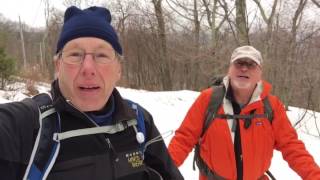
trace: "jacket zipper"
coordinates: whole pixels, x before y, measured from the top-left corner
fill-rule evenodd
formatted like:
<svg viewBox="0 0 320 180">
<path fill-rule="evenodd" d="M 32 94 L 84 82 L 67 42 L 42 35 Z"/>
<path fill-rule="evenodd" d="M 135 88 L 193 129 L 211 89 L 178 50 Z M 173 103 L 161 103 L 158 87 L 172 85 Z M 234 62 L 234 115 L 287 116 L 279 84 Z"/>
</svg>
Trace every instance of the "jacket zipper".
<svg viewBox="0 0 320 180">
<path fill-rule="evenodd" d="M 108 138 L 104 136 L 104 139 L 107 144 L 109 150 L 111 150 L 112 155 L 109 155 L 110 158 L 114 158 L 113 159 L 116 163 L 120 160 L 119 159 L 115 150 L 109 138 Z M 71 104 L 70 100 L 66 100 L 67 103 L 73 108 L 85 116 L 95 127 L 99 127 L 99 125 L 93 120 L 88 115 L 81 111 L 72 104 Z M 111 163 L 110 165 L 113 170 L 112 177 L 112 179 L 115 179 L 115 167 L 114 163 Z"/>
<path fill-rule="evenodd" d="M 95 120 L 91 120 L 93 119 L 88 116 L 88 115 L 81 111 L 72 104 L 71 105 L 70 100 L 66 100 L 67 103 L 73 108 L 79 112 L 87 118 L 95 127 L 99 127 L 99 125 L 95 122 L 93 121 Z M 114 154 L 115 153 L 116 153 L 113 147 L 113 146 L 110 141 L 108 137 L 107 139 L 106 136 L 104 139 L 106 142 L 108 146 L 108 148 L 112 150 Z"/>
</svg>

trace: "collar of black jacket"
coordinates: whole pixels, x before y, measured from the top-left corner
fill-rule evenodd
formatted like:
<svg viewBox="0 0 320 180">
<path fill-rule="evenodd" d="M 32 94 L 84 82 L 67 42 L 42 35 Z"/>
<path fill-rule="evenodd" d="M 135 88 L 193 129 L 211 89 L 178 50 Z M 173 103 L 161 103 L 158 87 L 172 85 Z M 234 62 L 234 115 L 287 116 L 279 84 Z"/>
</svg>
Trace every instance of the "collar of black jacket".
<svg viewBox="0 0 320 180">
<path fill-rule="evenodd" d="M 114 111 L 112 115 L 113 119 L 112 121 L 115 123 L 132 119 L 137 117 L 136 116 L 135 111 L 128 105 L 127 101 L 122 98 L 120 94 L 116 88 L 113 89 L 112 95 L 114 98 L 114 103 L 115 107 Z M 52 82 L 51 88 L 51 92 L 53 99 L 53 104 L 57 111 L 60 112 L 64 112 L 66 111 L 71 113 L 76 116 L 80 116 L 83 117 L 85 113 L 81 112 L 69 103 L 67 102 L 65 98 L 61 93 L 58 82 L 58 80 L 56 80 Z"/>
</svg>

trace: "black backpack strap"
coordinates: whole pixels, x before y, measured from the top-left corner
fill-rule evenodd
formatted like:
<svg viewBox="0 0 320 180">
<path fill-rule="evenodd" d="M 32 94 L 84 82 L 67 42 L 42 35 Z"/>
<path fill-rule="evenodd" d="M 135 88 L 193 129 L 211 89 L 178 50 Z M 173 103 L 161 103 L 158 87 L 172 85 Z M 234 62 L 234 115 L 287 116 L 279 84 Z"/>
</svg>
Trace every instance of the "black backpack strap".
<svg viewBox="0 0 320 180">
<path fill-rule="evenodd" d="M 229 114 L 218 114 L 214 117 L 216 118 L 227 119 L 251 119 L 249 120 L 256 118 L 263 118 L 267 116 L 264 114 L 254 114 L 254 110 L 253 112 L 247 115 L 237 114 L 233 115 Z"/>
<path fill-rule="evenodd" d="M 276 180 L 276 179 L 273 175 L 268 169 L 266 172 L 266 173 L 270 178 L 272 180 Z"/>
<path fill-rule="evenodd" d="M 40 94 L 32 98 L 37 105 L 38 105 L 39 109 L 39 121 L 40 127 L 38 133 L 28 165 L 23 180 L 31 179 L 34 180 L 41 180 L 46 178 L 52 167 L 55 161 L 59 151 L 60 143 L 53 140 L 53 134 L 60 132 L 60 117 L 53 107 L 51 97 L 47 94 Z"/>
<path fill-rule="evenodd" d="M 195 146 L 193 162 L 193 168 L 195 171 L 195 164 L 196 164 L 200 171 L 202 173 L 208 177 L 210 179 L 224 179 L 224 178 L 215 173 L 211 170 L 209 168 L 200 156 L 200 146 L 201 140 L 204 134 L 209 127 L 211 123 L 212 123 L 216 116 L 219 108 L 223 101 L 224 96 L 226 91 L 224 86 L 222 85 L 218 85 L 220 86 L 212 86 L 213 92 L 210 98 L 203 125 L 202 131 L 199 139 L 197 144 Z"/>
<path fill-rule="evenodd" d="M 245 129 L 248 129 L 250 127 L 252 119 L 259 118 L 265 118 L 269 116 L 265 113 L 266 114 L 255 114 L 255 110 L 254 110 L 250 112 L 250 114 L 243 115 L 241 114 L 218 114 L 215 116 L 216 118 L 227 119 L 240 119 L 244 120 L 244 125 Z"/>
<path fill-rule="evenodd" d="M 269 97 L 268 96 L 264 98 L 263 101 L 265 114 L 272 125 L 273 117 L 274 117 L 272 107 L 269 100 Z"/>
<path fill-rule="evenodd" d="M 213 92 L 210 99 L 206 113 L 205 119 L 200 137 L 202 137 L 206 131 L 209 127 L 212 122 L 215 118 L 219 108 L 223 101 L 224 96 L 225 92 L 226 91 L 224 86 L 222 85 L 218 86 L 212 86 Z"/>
<path fill-rule="evenodd" d="M 262 100 L 262 101 L 264 105 L 264 114 L 255 114 L 255 110 L 251 111 L 252 112 L 248 115 L 243 115 L 235 114 L 237 115 L 223 114 L 219 114 L 215 115 L 216 118 L 229 119 L 244 119 L 245 121 L 245 129 L 249 128 L 249 127 L 251 124 L 251 120 L 255 118 L 266 118 L 269 120 L 270 124 L 272 124 L 273 118 L 273 112 L 272 107 L 269 100 L 268 96 Z"/>
</svg>

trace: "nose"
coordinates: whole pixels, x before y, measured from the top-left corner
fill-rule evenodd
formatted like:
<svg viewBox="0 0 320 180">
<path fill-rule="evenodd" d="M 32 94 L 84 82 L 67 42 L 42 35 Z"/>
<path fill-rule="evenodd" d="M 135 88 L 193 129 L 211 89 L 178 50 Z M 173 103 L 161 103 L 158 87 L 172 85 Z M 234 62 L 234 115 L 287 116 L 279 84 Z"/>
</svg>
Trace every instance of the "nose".
<svg viewBox="0 0 320 180">
<path fill-rule="evenodd" d="M 96 75 L 96 65 L 94 61 L 93 56 L 92 54 L 86 54 L 84 58 L 81 66 L 81 70 L 80 70 L 82 75 L 85 76 L 92 76 Z"/>
<path fill-rule="evenodd" d="M 247 71 L 249 69 L 248 65 L 241 65 L 240 68 L 241 71 Z"/>
</svg>

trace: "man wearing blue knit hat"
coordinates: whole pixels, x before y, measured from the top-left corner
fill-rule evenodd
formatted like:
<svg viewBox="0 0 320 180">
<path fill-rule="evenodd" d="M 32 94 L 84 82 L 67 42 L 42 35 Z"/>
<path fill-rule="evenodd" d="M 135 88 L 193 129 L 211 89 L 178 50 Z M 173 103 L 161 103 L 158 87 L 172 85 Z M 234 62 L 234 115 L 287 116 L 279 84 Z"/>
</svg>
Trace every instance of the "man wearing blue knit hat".
<svg viewBox="0 0 320 180">
<path fill-rule="evenodd" d="M 117 35 L 111 24 L 111 15 L 108 9 L 100 7 L 92 7 L 82 10 L 75 7 L 70 7 L 65 11 L 64 22 L 57 45 L 55 58 L 56 78 L 53 82 L 51 92 L 47 94 L 40 94 L 32 98 L 27 98 L 22 101 L 9 103 L 0 105 L 0 179 L 5 180 L 21 179 L 30 180 L 46 179 L 55 180 L 85 180 L 89 179 L 98 180 L 114 179 L 119 180 L 131 180 L 184 179 L 171 160 L 163 140 L 156 127 L 150 114 L 139 105 L 131 101 L 123 99 L 115 87 L 121 76 L 121 63 L 122 49 Z"/>
</svg>

